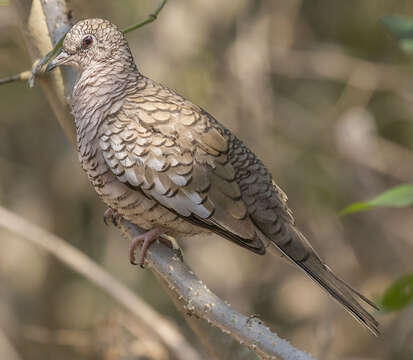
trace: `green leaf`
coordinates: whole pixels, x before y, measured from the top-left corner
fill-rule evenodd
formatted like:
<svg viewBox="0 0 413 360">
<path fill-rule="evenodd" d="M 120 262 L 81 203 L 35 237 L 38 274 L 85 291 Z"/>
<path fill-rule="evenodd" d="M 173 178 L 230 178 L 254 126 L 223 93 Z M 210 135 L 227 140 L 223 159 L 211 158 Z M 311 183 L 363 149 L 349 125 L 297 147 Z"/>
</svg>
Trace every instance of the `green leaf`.
<svg viewBox="0 0 413 360">
<path fill-rule="evenodd" d="M 387 312 L 392 311 L 399 310 L 405 307 L 413 302 L 413 274 L 407 274 L 394 281 L 393 283 L 385 292 L 380 301 L 380 306 L 382 310 Z"/>
<path fill-rule="evenodd" d="M 363 211 L 374 208 L 379 207 L 407 207 L 413 204 L 413 185 L 401 185 L 386 191 L 379 195 L 375 198 L 369 201 L 365 202 L 358 202 L 351 204 L 345 208 L 340 212 L 340 215 L 346 215 L 352 213 Z"/>
<path fill-rule="evenodd" d="M 381 17 L 380 22 L 383 23 L 394 36 L 398 41 L 400 48 L 404 51 L 409 54 L 413 54 L 413 18 L 394 15 Z"/>
</svg>

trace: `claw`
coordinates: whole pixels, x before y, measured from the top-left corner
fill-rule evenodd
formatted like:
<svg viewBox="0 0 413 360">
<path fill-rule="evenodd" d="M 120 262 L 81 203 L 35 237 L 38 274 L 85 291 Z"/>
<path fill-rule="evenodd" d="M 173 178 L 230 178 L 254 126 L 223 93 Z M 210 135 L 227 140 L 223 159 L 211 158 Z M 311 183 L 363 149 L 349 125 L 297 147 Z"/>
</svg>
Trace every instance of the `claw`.
<svg viewBox="0 0 413 360">
<path fill-rule="evenodd" d="M 129 247 L 129 260 L 132 265 L 138 265 L 135 260 L 135 250 L 137 246 L 138 246 L 140 242 L 145 241 L 139 237 L 136 237 L 130 242 Z"/>
<path fill-rule="evenodd" d="M 174 252 L 178 258 L 183 264 L 184 261 L 183 256 L 183 252 L 181 248 L 177 248 L 179 249 L 173 249 Z"/>
<path fill-rule="evenodd" d="M 183 262 L 183 251 L 182 249 L 175 238 L 166 234 L 162 234 L 159 238 L 160 241 L 167 246 L 172 249 L 172 250 L 179 259 Z"/>
<path fill-rule="evenodd" d="M 108 214 L 111 213 L 112 213 L 112 209 L 110 208 L 109 208 L 105 210 L 103 217 L 103 221 L 106 226 L 110 225 L 108 223 L 108 217 L 112 216 Z"/>
<path fill-rule="evenodd" d="M 144 265 L 146 253 L 151 244 L 159 238 L 161 234 L 163 234 L 165 230 L 160 227 L 155 227 L 155 228 L 145 233 L 134 238 L 131 242 L 129 246 L 129 260 L 132 265 L 137 265 L 139 264 L 141 268 L 144 268 Z M 139 262 L 140 263 L 136 263 L 135 256 L 135 250 L 141 242 L 142 244 L 140 251 Z"/>
</svg>

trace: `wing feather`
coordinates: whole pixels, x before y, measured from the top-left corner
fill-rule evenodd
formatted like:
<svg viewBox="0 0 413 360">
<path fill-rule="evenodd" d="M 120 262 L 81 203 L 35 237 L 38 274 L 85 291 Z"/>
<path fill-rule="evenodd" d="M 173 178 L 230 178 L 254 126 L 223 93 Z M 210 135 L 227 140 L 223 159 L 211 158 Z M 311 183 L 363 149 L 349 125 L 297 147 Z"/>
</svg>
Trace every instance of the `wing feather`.
<svg viewBox="0 0 413 360">
<path fill-rule="evenodd" d="M 229 139 L 210 120 L 210 116 L 194 106 L 185 102 L 179 105 L 171 104 L 173 111 L 162 101 L 142 102 L 132 97 L 126 104 L 126 111 L 121 110 L 115 115 L 116 119 L 103 125 L 100 146 L 107 164 L 120 181 L 126 182 L 133 187 L 138 187 L 148 196 L 182 217 L 212 230 L 258 253 L 266 252 L 254 226 L 248 215 L 248 209 L 242 198 L 240 187 L 236 180 L 236 172 L 229 159 Z"/>
</svg>

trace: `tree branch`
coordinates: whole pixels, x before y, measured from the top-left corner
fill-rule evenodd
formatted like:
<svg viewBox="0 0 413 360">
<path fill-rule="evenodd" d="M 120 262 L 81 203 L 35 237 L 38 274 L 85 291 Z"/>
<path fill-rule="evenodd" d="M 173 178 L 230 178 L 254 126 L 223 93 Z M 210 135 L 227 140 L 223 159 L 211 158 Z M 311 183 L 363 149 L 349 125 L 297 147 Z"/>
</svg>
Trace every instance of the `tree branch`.
<svg viewBox="0 0 413 360">
<path fill-rule="evenodd" d="M 71 26 L 70 20 L 67 16 L 65 1 L 61 0 L 51 1 L 46 1 L 34 0 L 30 1 L 20 0 L 12 0 L 11 3 L 15 8 L 20 21 L 24 39 L 28 50 L 35 67 L 38 60 L 51 50 L 53 46 Z M 76 144 L 74 127 L 67 99 L 70 96 L 76 75 L 73 69 L 67 67 L 60 69 L 49 76 L 39 78 L 39 83 L 60 124 L 69 140 L 74 145 Z"/>
<path fill-rule="evenodd" d="M 231 336 L 264 358 L 291 360 L 309 360 L 313 358 L 309 355 L 296 349 L 285 340 L 280 338 L 274 333 L 258 318 L 246 316 L 231 308 L 229 304 L 218 297 L 199 279 L 189 267 L 185 264 L 169 249 L 164 245 L 156 243 L 149 248 L 147 260 L 152 271 L 168 284 L 169 288 L 179 301 L 186 314 L 206 320 L 210 324 L 218 328 L 225 334 Z M 130 239 L 143 233 L 136 226 L 123 220 L 118 224 L 124 235 Z"/>
<path fill-rule="evenodd" d="M 34 87 L 34 81 L 35 77 L 41 74 L 41 71 L 44 65 L 46 65 L 53 56 L 61 49 L 64 39 L 69 28 L 66 28 L 60 36 L 59 40 L 56 41 L 54 46 L 52 50 L 48 51 L 42 58 L 34 62 L 31 70 L 26 71 L 19 74 L 3 78 L 0 78 L 0 85 L 16 81 L 28 81 L 30 88 Z M 163 8 L 166 4 L 168 0 L 162 0 L 162 1 L 155 11 L 148 15 L 146 19 L 136 24 L 134 24 L 122 30 L 123 33 L 127 33 L 133 31 L 146 25 L 156 20 L 159 14 Z"/>
<path fill-rule="evenodd" d="M 177 300 L 178 307 L 183 312 L 194 317 L 199 317 L 257 353 L 261 357 L 271 359 L 296 360 L 312 360 L 312 357 L 298 350 L 272 332 L 259 319 L 248 317 L 237 312 L 211 292 L 178 257 L 174 257 L 171 250 L 160 244 L 154 244 L 150 249 L 147 259 L 151 270 L 167 284 Z M 29 49 L 36 50 L 31 52 L 33 59 L 38 58 L 52 49 L 52 44 L 62 37 L 62 32 L 58 33 L 52 29 L 60 29 L 67 32 L 68 20 L 66 14 L 65 2 L 61 0 L 45 2 L 38 0 L 33 0 L 30 7 L 27 0 L 13 0 L 15 6 L 20 9 L 19 13 L 25 30 L 24 34 L 28 44 Z M 66 244 L 53 235 L 46 233 L 3 209 L 0 211 L 0 224 L 44 247 L 45 243 L 39 240 L 45 237 L 49 240 L 53 239 L 48 249 L 62 261 L 69 265 L 68 257 L 60 255 L 63 245 L 72 256 L 74 248 L 68 248 Z M 58 96 L 47 96 L 64 130 L 69 126 L 73 127 L 64 95 L 66 89 L 70 89 L 74 78 L 73 72 L 63 74 L 58 71 L 50 78 L 39 79 L 45 84 L 46 94 L 49 90 Z M 222 342 L 215 342 L 205 331 L 205 325 L 197 326 L 197 322 L 193 321 L 191 327 L 196 328 L 204 335 L 202 339 L 210 344 L 209 348 L 218 348 L 216 354 L 229 353 L 228 359 L 237 359 L 238 351 L 234 351 L 234 342 L 229 346 Z M 77 270 L 88 277 L 89 269 L 93 268 L 95 274 L 99 274 L 100 269 L 90 264 L 84 254 L 78 254 L 70 260 L 70 266 L 77 265 Z M 93 281 L 113 297 L 125 297 L 131 301 L 130 294 L 121 287 L 109 288 L 106 281 L 95 278 Z M 141 230 L 128 222 L 122 221 L 120 225 L 122 232 L 129 237 L 139 234 Z M 176 354 L 178 344 L 184 344 L 183 338 L 177 339 L 175 333 L 175 340 L 167 342 L 171 349 L 175 349 Z M 162 331 L 169 333 L 163 325 L 156 329 L 160 336 Z M 23 226 L 29 226 L 30 231 L 22 231 Z M 129 304 L 131 311 L 136 311 L 135 307 Z M 166 1 L 158 8 L 159 12 Z M 35 16 L 36 21 L 29 22 Z M 191 359 L 198 359 L 195 354 Z M 58 241 L 60 248 L 55 247 Z M 241 345 L 237 344 L 238 350 Z M 164 332 L 163 336 L 168 337 Z M 14 222 L 15 226 L 10 225 Z"/>
<path fill-rule="evenodd" d="M 312 360 L 312 357 L 296 349 L 287 342 L 276 335 L 257 318 L 252 318 L 239 313 L 209 290 L 205 284 L 167 247 L 159 243 L 155 243 L 149 248 L 146 260 L 151 270 L 167 284 L 171 292 L 178 301 L 178 306 L 186 315 L 206 320 L 208 324 L 215 326 L 225 334 L 233 337 L 264 358 L 291 360 Z M 132 312 L 141 323 L 164 343 L 174 354 L 179 359 L 198 360 L 199 356 L 179 333 L 175 326 L 158 314 L 148 305 L 130 290 L 83 253 L 58 237 L 33 224 L 4 208 L 0 206 L 0 226 L 20 236 L 53 255 L 66 265 L 86 278 L 127 309 Z M 143 231 L 129 222 L 122 220 L 118 226 L 126 237 L 131 238 L 140 235 Z"/>
<path fill-rule="evenodd" d="M 0 206 L 0 227 L 20 236 L 53 255 L 63 263 L 75 271 L 83 276 L 128 310 L 145 326 L 146 330 L 161 341 L 174 355 L 177 359 L 194 360 L 201 360 L 198 354 L 180 333 L 176 326 L 164 318 L 150 307 L 146 302 L 141 299 L 128 288 L 107 272 L 95 262 L 80 251 L 62 239 L 31 223 L 21 217 Z"/>
</svg>

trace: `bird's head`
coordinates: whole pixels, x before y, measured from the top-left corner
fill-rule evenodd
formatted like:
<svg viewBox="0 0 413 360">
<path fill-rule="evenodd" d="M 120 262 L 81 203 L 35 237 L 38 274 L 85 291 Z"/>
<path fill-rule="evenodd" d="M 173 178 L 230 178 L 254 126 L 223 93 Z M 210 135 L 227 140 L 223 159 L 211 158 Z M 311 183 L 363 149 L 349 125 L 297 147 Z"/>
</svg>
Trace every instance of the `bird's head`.
<svg viewBox="0 0 413 360">
<path fill-rule="evenodd" d="M 70 65 L 81 71 L 100 63 L 103 64 L 113 63 L 130 65 L 134 64 L 127 42 L 122 32 L 113 24 L 106 20 L 97 19 L 89 19 L 81 20 L 72 27 L 66 36 L 63 43 L 61 52 L 46 66 L 46 71 L 51 71 L 56 67 L 62 65 Z"/>
</svg>

